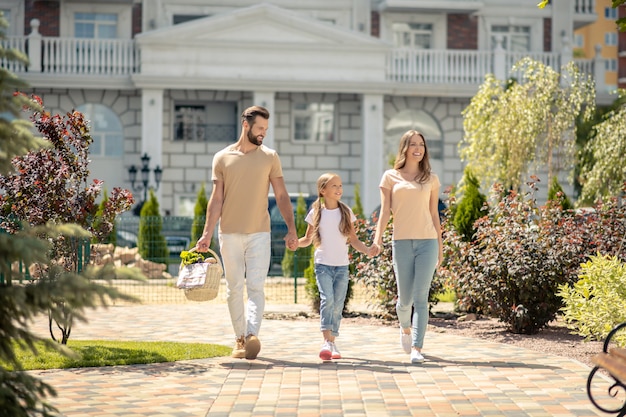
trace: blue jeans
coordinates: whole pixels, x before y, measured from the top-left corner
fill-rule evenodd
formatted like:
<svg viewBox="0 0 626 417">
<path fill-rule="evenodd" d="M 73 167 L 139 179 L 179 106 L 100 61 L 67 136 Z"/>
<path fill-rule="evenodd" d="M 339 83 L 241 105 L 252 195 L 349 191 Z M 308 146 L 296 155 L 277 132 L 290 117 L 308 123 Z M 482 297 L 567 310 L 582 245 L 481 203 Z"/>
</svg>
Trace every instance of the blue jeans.
<svg viewBox="0 0 626 417">
<path fill-rule="evenodd" d="M 320 308 L 321 330 L 329 330 L 333 336 L 338 336 L 338 332 L 342 316 L 349 280 L 349 270 L 348 266 L 331 266 L 315 263 L 315 269 L 316 279 L 320 296 Z"/>
<path fill-rule="evenodd" d="M 428 321 L 428 300 L 430 288 L 438 259 L 438 239 L 408 239 L 406 240 L 394 240 L 392 247 L 393 264 L 397 285 L 398 298 L 396 306 L 396 310 L 401 328 L 409 328 L 413 324 L 413 335 L 412 346 L 422 349 Z M 411 321 L 411 310 L 413 306 L 414 312 Z"/>
<path fill-rule="evenodd" d="M 265 303 L 264 286 L 270 264 L 270 232 L 265 232 L 249 234 L 220 234 L 219 239 L 227 290 L 227 302 L 233 327 L 236 337 L 251 335 L 258 335 L 264 311 Z M 247 292 L 247 303 L 244 304 L 244 284 Z"/>
</svg>

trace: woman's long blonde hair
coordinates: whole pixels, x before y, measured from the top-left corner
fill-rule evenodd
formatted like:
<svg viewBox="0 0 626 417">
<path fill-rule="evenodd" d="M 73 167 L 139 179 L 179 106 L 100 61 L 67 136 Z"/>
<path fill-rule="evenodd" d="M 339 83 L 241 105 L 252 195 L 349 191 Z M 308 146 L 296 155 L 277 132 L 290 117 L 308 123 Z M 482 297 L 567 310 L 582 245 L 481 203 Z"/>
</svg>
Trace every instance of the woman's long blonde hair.
<svg viewBox="0 0 626 417">
<path fill-rule="evenodd" d="M 409 146 L 410 140 L 414 135 L 418 135 L 424 140 L 425 150 L 423 158 L 419 163 L 419 173 L 414 180 L 421 184 L 428 182 L 431 172 L 431 166 L 429 160 L 429 155 L 427 142 L 423 134 L 415 130 L 410 130 L 403 134 L 400 140 L 398 152 L 394 165 L 394 169 L 400 169 L 404 167 L 406 163 L 406 154 Z"/>
<path fill-rule="evenodd" d="M 318 194 L 317 198 L 312 205 L 314 211 L 313 222 L 314 233 L 313 238 L 313 245 L 318 248 L 321 243 L 321 238 L 319 228 L 322 210 L 324 203 L 324 197 L 322 196 L 322 192 L 326 187 L 329 181 L 335 178 L 340 178 L 338 174 L 332 173 L 324 173 L 317 179 L 317 188 Z M 350 211 L 349 207 L 339 200 L 338 204 L 341 214 L 341 220 L 339 225 L 339 229 L 342 235 L 348 237 L 352 230 L 353 225 L 351 219 Z"/>
</svg>

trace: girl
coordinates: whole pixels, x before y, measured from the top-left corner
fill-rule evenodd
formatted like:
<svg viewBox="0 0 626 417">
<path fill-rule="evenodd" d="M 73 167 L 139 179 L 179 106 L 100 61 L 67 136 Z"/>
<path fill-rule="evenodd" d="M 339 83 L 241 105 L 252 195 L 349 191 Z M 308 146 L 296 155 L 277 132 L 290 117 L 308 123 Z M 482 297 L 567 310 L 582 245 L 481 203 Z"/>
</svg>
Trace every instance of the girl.
<svg viewBox="0 0 626 417">
<path fill-rule="evenodd" d="M 299 239 L 299 247 L 305 247 L 313 243 L 315 247 L 314 264 L 317 284 L 320 296 L 320 309 L 321 329 L 324 341 L 319 356 L 323 360 L 340 359 L 341 355 L 335 343 L 335 338 L 338 333 L 348 286 L 349 272 L 348 243 L 360 252 L 371 256 L 372 247 L 368 247 L 357 238 L 353 223 L 356 219 L 351 209 L 339 200 L 343 193 L 341 178 L 337 174 L 331 173 L 325 173 L 319 177 L 317 183 L 318 197 L 313 204 L 305 219 L 308 224 L 305 236 Z"/>
<path fill-rule="evenodd" d="M 421 353 L 428 320 L 428 298 L 431 282 L 437 265 L 441 264 L 443 257 L 443 251 L 438 208 L 438 200 L 440 184 L 438 177 L 431 171 L 428 150 L 424 136 L 415 130 L 410 130 L 401 137 L 397 156 L 393 169 L 385 171 L 380 181 L 381 209 L 374 240 L 374 254 L 380 253 L 383 233 L 393 212 L 393 235 L 392 252 L 394 271 L 397 283 L 398 298 L 396 308 L 400 326 L 401 344 L 404 351 L 410 353 L 411 363 L 420 363 L 425 360 Z M 411 319 L 412 306 L 415 311 Z"/>
</svg>

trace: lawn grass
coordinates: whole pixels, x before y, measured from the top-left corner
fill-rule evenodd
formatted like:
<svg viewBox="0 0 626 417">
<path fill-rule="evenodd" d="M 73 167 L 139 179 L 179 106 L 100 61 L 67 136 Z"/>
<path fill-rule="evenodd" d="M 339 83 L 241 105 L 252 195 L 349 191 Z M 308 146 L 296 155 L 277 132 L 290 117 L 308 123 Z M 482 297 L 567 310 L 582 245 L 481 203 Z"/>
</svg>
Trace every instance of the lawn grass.
<svg viewBox="0 0 626 417">
<path fill-rule="evenodd" d="M 67 346 L 74 354 L 70 358 L 55 350 L 48 349 L 41 343 L 36 345 L 39 354 L 34 354 L 29 350 L 23 350 L 15 343 L 15 352 L 24 370 L 37 370 L 71 368 L 92 367 L 171 362 L 183 360 L 209 358 L 230 355 L 231 348 L 221 345 L 196 343 L 123 341 L 84 340 L 69 340 Z M 5 368 L 12 369 L 4 364 Z"/>
</svg>

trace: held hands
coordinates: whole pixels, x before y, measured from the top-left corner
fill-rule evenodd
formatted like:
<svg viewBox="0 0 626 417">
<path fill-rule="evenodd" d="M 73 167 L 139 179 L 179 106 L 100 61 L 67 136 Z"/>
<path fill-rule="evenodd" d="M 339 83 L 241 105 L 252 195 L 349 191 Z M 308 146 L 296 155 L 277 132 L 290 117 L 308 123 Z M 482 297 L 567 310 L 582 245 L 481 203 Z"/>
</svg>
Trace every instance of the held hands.
<svg viewBox="0 0 626 417">
<path fill-rule="evenodd" d="M 368 248 L 368 256 L 372 257 L 375 256 L 379 255 L 381 251 L 381 247 L 378 244 L 374 243 Z"/>
<path fill-rule="evenodd" d="M 290 250 L 292 251 L 296 251 L 298 249 L 299 245 L 299 241 L 296 234 L 294 233 L 289 233 L 284 237 L 286 247 Z"/>
</svg>

